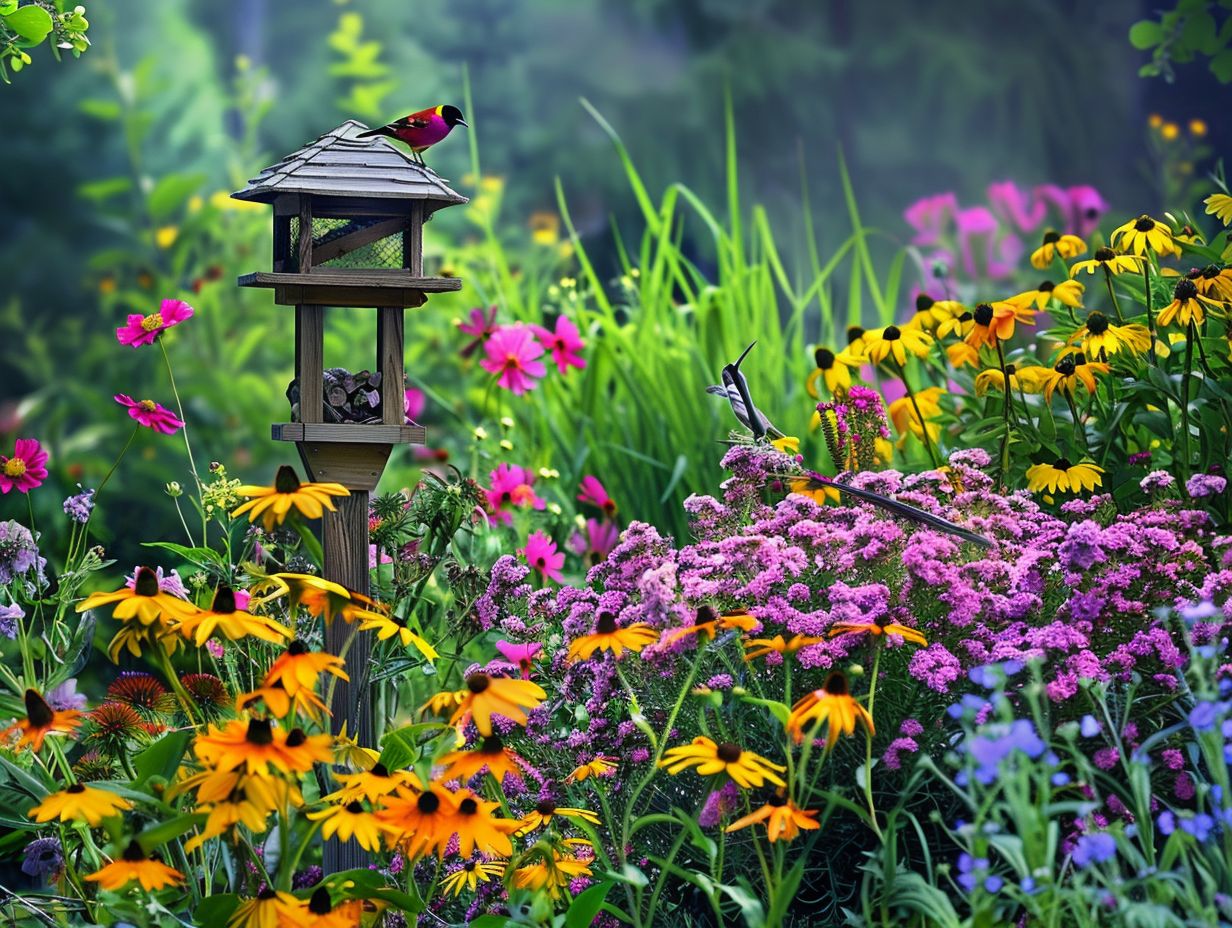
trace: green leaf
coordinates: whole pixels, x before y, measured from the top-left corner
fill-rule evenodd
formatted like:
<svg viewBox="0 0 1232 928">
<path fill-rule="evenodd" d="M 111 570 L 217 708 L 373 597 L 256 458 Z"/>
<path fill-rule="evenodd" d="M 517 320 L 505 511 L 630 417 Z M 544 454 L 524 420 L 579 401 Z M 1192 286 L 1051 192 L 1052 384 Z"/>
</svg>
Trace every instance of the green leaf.
<svg viewBox="0 0 1232 928">
<path fill-rule="evenodd" d="M 140 833 L 137 838 L 142 848 L 148 853 L 165 843 L 176 838 L 206 821 L 209 813 L 200 812 L 182 814 L 152 827 Z"/>
<path fill-rule="evenodd" d="M 612 886 L 610 882 L 605 881 L 591 886 L 574 898 L 566 913 L 565 924 L 566 928 L 587 928 L 592 924 Z"/>
<path fill-rule="evenodd" d="M 727 884 L 718 884 L 719 888 L 737 904 L 748 928 L 761 928 L 767 923 L 764 909 L 760 900 L 759 901 L 747 887 Z"/>
<path fill-rule="evenodd" d="M 1136 48 L 1140 50 L 1146 50 L 1157 46 L 1163 39 L 1164 34 L 1162 28 L 1158 22 L 1147 20 L 1136 22 L 1129 30 L 1129 42 Z"/>
<path fill-rule="evenodd" d="M 7 771 L 20 786 L 36 799 L 41 800 L 48 794 L 49 790 L 47 786 L 32 775 L 5 758 L 0 757 L 0 767 Z"/>
<path fill-rule="evenodd" d="M 133 760 L 138 776 L 134 783 L 137 787 L 143 785 L 153 776 L 161 776 L 169 780 L 173 777 L 192 739 L 192 733 L 188 731 L 171 731 L 136 755 Z"/>
<path fill-rule="evenodd" d="M 53 28 L 53 21 L 49 13 L 40 6 L 28 5 L 2 17 L 7 27 L 29 43 L 36 45 L 44 40 Z"/>
<path fill-rule="evenodd" d="M 1225 83 L 1232 82 L 1232 49 L 1227 49 L 1214 56 L 1210 62 L 1210 69 L 1220 82 Z"/>
<path fill-rule="evenodd" d="M 111 100 L 94 98 L 88 98 L 78 102 L 78 107 L 82 113 L 95 118 L 105 120 L 116 120 L 121 114 L 122 110 L 119 102 Z"/>
<path fill-rule="evenodd" d="M 789 707 L 784 703 L 768 699 L 758 697 L 754 697 L 746 694 L 739 698 L 744 702 L 762 706 L 768 709 L 777 721 L 784 726 L 787 724 L 790 713 Z"/>
<path fill-rule="evenodd" d="M 77 193 L 84 198 L 99 202 L 106 200 L 112 197 L 129 191 L 132 187 L 132 181 L 126 178 L 111 178 L 103 180 L 85 183 L 77 186 Z"/>
<path fill-rule="evenodd" d="M 391 771 L 401 769 L 408 766 L 418 758 L 422 750 L 418 742 L 418 736 L 427 731 L 447 729 L 451 727 L 442 723 L 430 722 L 413 724 L 387 733 L 378 741 L 381 747 L 380 763 Z"/>
<path fill-rule="evenodd" d="M 487 914 L 472 920 L 468 923 L 469 928 L 505 928 L 510 924 L 510 920 L 504 916 Z"/>
<path fill-rule="evenodd" d="M 225 566 L 220 555 L 214 549 L 199 547 L 191 547 L 169 542 L 143 542 L 143 546 L 167 550 L 187 561 L 203 568 L 214 568 L 222 570 Z"/>
<path fill-rule="evenodd" d="M 155 185 L 148 198 L 148 208 L 154 221 L 163 221 L 168 218 L 182 206 L 192 194 L 196 192 L 204 183 L 205 177 L 201 174 L 171 174 L 160 179 Z"/>
<path fill-rule="evenodd" d="M 195 922 L 201 925 L 221 925 L 225 924 L 239 903 L 239 895 L 227 893 L 210 895 L 198 901 L 192 915 Z"/>
</svg>

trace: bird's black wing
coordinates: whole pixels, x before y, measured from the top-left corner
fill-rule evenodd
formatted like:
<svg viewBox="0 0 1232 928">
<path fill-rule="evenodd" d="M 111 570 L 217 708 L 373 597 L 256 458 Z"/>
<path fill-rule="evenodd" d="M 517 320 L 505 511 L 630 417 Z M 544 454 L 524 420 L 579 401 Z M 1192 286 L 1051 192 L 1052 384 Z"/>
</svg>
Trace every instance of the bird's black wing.
<svg viewBox="0 0 1232 928">
<path fill-rule="evenodd" d="M 750 344 L 735 362 L 724 366 L 721 373 L 723 385 L 711 385 L 706 388 L 707 393 L 724 396 L 728 401 L 736 418 L 746 427 L 752 431 L 756 440 L 766 436 L 775 439 L 785 437 L 753 403 L 747 382 L 739 367 L 756 343 Z"/>
<path fill-rule="evenodd" d="M 817 474 L 811 474 L 808 479 L 807 488 L 812 490 L 830 486 L 840 492 L 872 504 L 889 512 L 898 517 L 933 528 L 986 548 L 993 548 L 993 542 L 989 539 L 948 520 L 911 505 L 875 492 L 855 487 L 829 479 Z"/>
</svg>

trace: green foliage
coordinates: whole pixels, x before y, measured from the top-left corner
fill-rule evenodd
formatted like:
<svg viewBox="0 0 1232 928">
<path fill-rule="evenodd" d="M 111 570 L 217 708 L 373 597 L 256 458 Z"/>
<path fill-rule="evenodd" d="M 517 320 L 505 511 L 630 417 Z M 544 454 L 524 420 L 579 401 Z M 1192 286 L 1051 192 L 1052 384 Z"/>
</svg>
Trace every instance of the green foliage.
<svg viewBox="0 0 1232 928">
<path fill-rule="evenodd" d="M 33 59 L 28 50 L 47 42 L 57 60 L 62 50 L 71 51 L 74 57 L 78 57 L 91 46 L 86 34 L 89 27 L 84 6 L 76 5 L 67 11 L 63 0 L 0 0 L 0 80 L 11 83 L 10 72 L 16 74 L 32 63 Z"/>
<path fill-rule="evenodd" d="M 1158 18 L 1138 21 L 1129 29 L 1129 40 L 1135 49 L 1151 52 L 1151 61 L 1139 68 L 1139 75 L 1146 77 L 1163 76 L 1169 83 L 1175 79 L 1174 65 L 1186 64 L 1205 59 L 1211 74 L 1223 84 L 1232 83 L 1232 5 L 1228 0 L 1179 0 L 1175 8 L 1158 12 Z"/>
</svg>

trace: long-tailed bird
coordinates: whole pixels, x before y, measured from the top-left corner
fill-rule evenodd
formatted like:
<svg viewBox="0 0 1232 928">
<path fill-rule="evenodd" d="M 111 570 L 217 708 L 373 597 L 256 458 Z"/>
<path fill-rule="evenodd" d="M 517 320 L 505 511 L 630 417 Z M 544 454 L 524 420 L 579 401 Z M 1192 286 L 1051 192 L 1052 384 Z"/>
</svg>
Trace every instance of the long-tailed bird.
<svg viewBox="0 0 1232 928">
<path fill-rule="evenodd" d="M 796 478 L 800 484 L 799 493 L 828 487 L 883 509 L 895 516 L 945 532 L 986 548 L 993 548 L 993 543 L 987 538 L 945 519 L 908 504 L 869 490 L 853 487 L 817 473 L 809 473 L 805 478 Z M 706 393 L 726 397 L 736 418 L 753 432 L 755 440 L 766 438 L 777 439 L 785 436 L 756 407 L 752 399 L 747 382 L 739 367 L 756 343 L 748 346 L 736 362 L 724 366 L 722 373 L 723 384 L 707 386 Z"/>
<path fill-rule="evenodd" d="M 420 164 L 424 164 L 422 152 L 446 138 L 456 125 L 468 126 L 461 111 L 453 105 L 439 105 L 409 115 L 378 128 L 359 133 L 358 139 L 380 135 L 397 139 L 408 145 Z"/>
</svg>

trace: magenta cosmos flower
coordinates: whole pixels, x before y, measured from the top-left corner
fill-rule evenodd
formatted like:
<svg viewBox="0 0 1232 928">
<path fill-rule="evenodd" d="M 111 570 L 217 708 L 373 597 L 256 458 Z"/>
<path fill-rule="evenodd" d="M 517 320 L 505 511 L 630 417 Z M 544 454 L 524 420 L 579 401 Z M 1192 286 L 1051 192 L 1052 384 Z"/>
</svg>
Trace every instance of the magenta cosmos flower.
<svg viewBox="0 0 1232 928">
<path fill-rule="evenodd" d="M 544 376 L 546 372 L 544 364 L 537 360 L 544 352 L 544 348 L 535 339 L 531 329 L 520 323 L 496 331 L 487 341 L 485 347 L 487 356 L 480 362 L 483 368 L 493 374 L 499 376 L 498 385 L 509 390 L 515 395 L 521 395 L 534 388 L 536 379 Z"/>
<path fill-rule="evenodd" d="M 550 351 L 560 373 L 565 375 L 571 366 L 580 369 L 585 368 L 586 362 L 576 353 L 585 347 L 575 324 L 563 315 L 557 318 L 554 331 L 532 324 L 531 329 L 546 349 Z"/>
<path fill-rule="evenodd" d="M 486 342 L 498 329 L 495 323 L 497 308 L 494 304 L 486 313 L 481 308 L 475 308 L 470 311 L 470 322 L 457 322 L 458 330 L 474 338 L 459 352 L 463 358 L 467 358 L 486 343 Z"/>
<path fill-rule="evenodd" d="M 45 465 L 49 457 L 36 439 L 17 439 L 14 454 L 10 457 L 0 456 L 0 492 L 6 494 L 15 489 L 25 494 L 42 484 L 49 475 Z"/>
<path fill-rule="evenodd" d="M 547 536 L 541 532 L 536 531 L 530 535 L 524 548 L 518 551 L 532 568 L 540 573 L 543 577 L 559 582 L 563 581 L 560 570 L 564 563 L 566 556 L 562 553 L 558 553 L 556 544 Z"/>
<path fill-rule="evenodd" d="M 162 300 L 159 311 L 148 315 L 133 314 L 127 315 L 127 323 L 116 330 L 117 339 L 120 343 L 134 347 L 153 344 L 157 337 L 167 329 L 188 319 L 194 314 L 194 309 L 183 300 Z"/>
<path fill-rule="evenodd" d="M 585 534 L 579 531 L 571 536 L 568 546 L 572 551 L 592 566 L 605 560 L 618 543 L 619 537 L 619 529 L 616 524 L 591 518 L 585 522 Z"/>
<path fill-rule="evenodd" d="M 592 505 L 599 509 L 608 517 L 614 516 L 617 511 L 616 503 L 611 498 L 602 484 L 597 477 L 588 475 L 583 477 L 579 487 L 581 491 L 577 497 L 578 501 Z"/>
<path fill-rule="evenodd" d="M 508 511 L 512 507 L 517 506 L 524 507 L 529 506 L 537 510 L 545 509 L 546 502 L 533 491 L 534 475 L 529 469 L 502 462 L 489 475 L 492 488 L 484 490 L 488 503 L 489 511 L 489 520 L 493 523 L 512 524 L 512 514 Z"/>
<path fill-rule="evenodd" d="M 517 665 L 521 670 L 523 679 L 529 679 L 534 659 L 543 648 L 542 644 L 536 642 L 517 644 L 502 640 L 498 640 L 495 645 L 497 650 L 509 663 Z"/>
<path fill-rule="evenodd" d="M 186 424 L 176 417 L 170 410 L 151 400 L 136 401 L 124 394 L 118 394 L 114 396 L 116 402 L 128 408 L 129 416 L 142 425 L 164 434 L 173 434 Z"/>
</svg>

